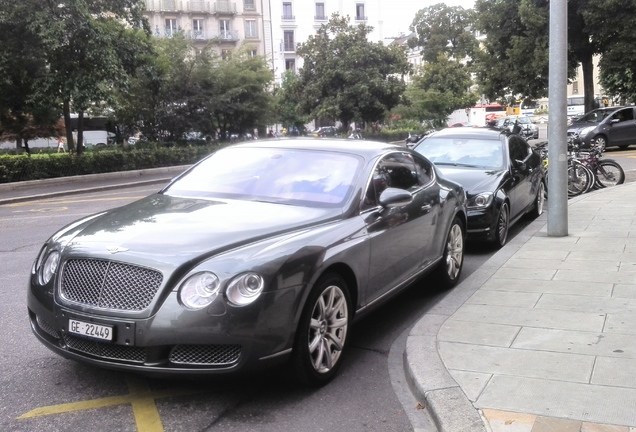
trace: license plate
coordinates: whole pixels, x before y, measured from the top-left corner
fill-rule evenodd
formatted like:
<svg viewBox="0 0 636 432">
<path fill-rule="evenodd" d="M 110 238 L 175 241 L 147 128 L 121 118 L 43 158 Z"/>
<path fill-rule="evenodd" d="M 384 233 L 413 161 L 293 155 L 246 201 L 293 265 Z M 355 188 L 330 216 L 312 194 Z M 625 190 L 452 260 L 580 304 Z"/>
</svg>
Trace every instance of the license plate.
<svg viewBox="0 0 636 432">
<path fill-rule="evenodd" d="M 95 338 L 101 340 L 112 341 L 113 337 L 113 327 L 109 326 L 101 325 L 79 321 L 73 319 L 69 319 L 69 332 L 75 334 L 87 337 Z"/>
</svg>

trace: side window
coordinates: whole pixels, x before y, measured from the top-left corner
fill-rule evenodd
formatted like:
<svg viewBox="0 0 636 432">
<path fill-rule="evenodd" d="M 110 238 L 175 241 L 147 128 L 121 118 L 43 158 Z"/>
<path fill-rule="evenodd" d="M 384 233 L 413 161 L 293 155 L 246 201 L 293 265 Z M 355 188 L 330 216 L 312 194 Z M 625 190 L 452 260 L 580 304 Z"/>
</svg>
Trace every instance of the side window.
<svg viewBox="0 0 636 432">
<path fill-rule="evenodd" d="M 425 160 L 421 167 L 418 167 L 412 155 L 404 153 L 393 153 L 382 158 L 377 164 L 370 182 L 367 187 L 363 208 L 364 209 L 373 207 L 379 205 L 379 197 L 384 190 L 389 187 L 405 189 L 411 191 L 415 191 L 421 186 L 426 177 L 426 173 L 430 174 L 430 166 L 427 172 Z"/>
<path fill-rule="evenodd" d="M 509 138 L 509 145 L 510 157 L 511 161 L 518 160 L 524 161 L 529 154 L 529 148 L 526 142 L 520 137 L 512 134 Z"/>
<path fill-rule="evenodd" d="M 433 164 L 429 161 L 423 158 L 415 157 L 414 159 L 415 165 L 415 169 L 419 186 L 423 186 L 428 184 L 432 181 L 434 177 L 434 173 Z"/>
</svg>

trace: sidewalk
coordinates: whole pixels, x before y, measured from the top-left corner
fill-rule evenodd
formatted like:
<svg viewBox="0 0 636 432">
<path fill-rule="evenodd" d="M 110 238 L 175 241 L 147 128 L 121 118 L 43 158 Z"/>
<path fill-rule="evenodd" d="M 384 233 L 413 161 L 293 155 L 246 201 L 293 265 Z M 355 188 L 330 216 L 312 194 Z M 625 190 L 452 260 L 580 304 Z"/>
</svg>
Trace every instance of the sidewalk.
<svg viewBox="0 0 636 432">
<path fill-rule="evenodd" d="M 583 195 L 569 201 L 568 237 L 547 237 L 546 215 L 536 220 L 425 315 L 409 333 L 404 364 L 414 393 L 430 412 L 442 432 L 482 431 L 505 432 L 579 431 L 584 432 L 636 432 L 636 222 L 636 182 Z"/>
</svg>

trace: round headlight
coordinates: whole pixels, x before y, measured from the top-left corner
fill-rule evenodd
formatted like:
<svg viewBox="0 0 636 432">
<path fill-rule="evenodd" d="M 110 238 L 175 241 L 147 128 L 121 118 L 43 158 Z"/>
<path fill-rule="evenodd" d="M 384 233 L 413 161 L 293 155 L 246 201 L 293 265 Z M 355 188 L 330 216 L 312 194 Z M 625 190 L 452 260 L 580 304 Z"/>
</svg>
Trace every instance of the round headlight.
<svg viewBox="0 0 636 432">
<path fill-rule="evenodd" d="M 57 251 L 52 251 L 45 260 L 41 270 L 40 277 L 40 281 L 41 285 L 47 284 L 53 277 L 58 267 L 60 260 L 60 253 Z"/>
<path fill-rule="evenodd" d="M 211 304 L 216 298 L 218 294 L 220 286 L 219 278 L 213 273 L 207 272 L 202 272 L 189 277 L 181 286 L 179 292 L 179 297 L 182 304 L 188 308 L 196 310 L 201 309 Z"/>
<path fill-rule="evenodd" d="M 264 289 L 264 280 L 259 274 L 250 272 L 240 275 L 231 281 L 226 291 L 226 294 L 229 302 L 236 306 L 245 306 L 255 301 Z"/>
<path fill-rule="evenodd" d="M 490 193 L 483 193 L 472 198 L 471 203 L 469 203 L 469 207 L 478 207 L 482 208 L 486 207 L 490 204 L 492 196 L 492 194 Z"/>
</svg>

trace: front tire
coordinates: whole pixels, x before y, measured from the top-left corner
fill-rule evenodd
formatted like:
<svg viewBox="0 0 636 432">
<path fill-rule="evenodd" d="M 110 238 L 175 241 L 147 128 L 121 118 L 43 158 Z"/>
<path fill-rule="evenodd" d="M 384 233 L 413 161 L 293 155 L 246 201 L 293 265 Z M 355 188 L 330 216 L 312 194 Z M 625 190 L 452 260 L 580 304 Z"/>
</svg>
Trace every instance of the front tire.
<svg viewBox="0 0 636 432">
<path fill-rule="evenodd" d="M 302 384 L 316 386 L 324 385 L 333 379 L 342 362 L 342 356 L 348 340 L 348 330 L 351 318 L 351 306 L 350 297 L 347 285 L 343 278 L 337 274 L 331 273 L 322 277 L 316 284 L 309 296 L 299 322 L 292 355 L 292 364 L 296 379 Z"/>
<path fill-rule="evenodd" d="M 608 187 L 623 184 L 625 180 L 625 174 L 623 168 L 616 161 L 609 159 L 605 159 L 599 161 L 594 173 L 597 181 L 601 187 Z"/>
<path fill-rule="evenodd" d="M 598 147 L 601 152 L 605 151 L 607 144 L 607 139 L 603 136 L 601 135 L 594 138 L 593 144 Z"/>
<path fill-rule="evenodd" d="M 450 289 L 458 283 L 463 265 L 464 253 L 465 228 L 459 218 L 455 217 L 452 223 L 447 236 L 442 259 L 436 270 L 436 278 L 443 289 Z"/>
</svg>

